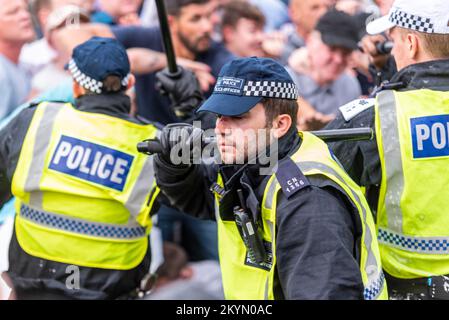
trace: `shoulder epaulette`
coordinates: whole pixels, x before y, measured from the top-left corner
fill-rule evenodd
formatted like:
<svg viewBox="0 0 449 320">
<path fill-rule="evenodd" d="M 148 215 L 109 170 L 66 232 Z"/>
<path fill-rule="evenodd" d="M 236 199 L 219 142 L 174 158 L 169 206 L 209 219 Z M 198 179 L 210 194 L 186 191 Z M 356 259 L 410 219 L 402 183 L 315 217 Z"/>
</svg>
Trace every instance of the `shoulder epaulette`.
<svg viewBox="0 0 449 320">
<path fill-rule="evenodd" d="M 371 98 L 367 99 L 360 99 L 354 100 L 344 105 L 339 108 L 344 118 L 347 123 L 349 121 L 359 114 L 365 110 L 366 110 L 375 105 L 375 100 L 374 98 Z"/>
<path fill-rule="evenodd" d="M 285 196 L 289 199 L 295 194 L 299 191 L 311 185 L 309 181 L 302 172 L 298 166 L 291 158 L 283 160 L 279 162 L 278 169 L 276 173 L 276 177 L 280 185 Z"/>
</svg>

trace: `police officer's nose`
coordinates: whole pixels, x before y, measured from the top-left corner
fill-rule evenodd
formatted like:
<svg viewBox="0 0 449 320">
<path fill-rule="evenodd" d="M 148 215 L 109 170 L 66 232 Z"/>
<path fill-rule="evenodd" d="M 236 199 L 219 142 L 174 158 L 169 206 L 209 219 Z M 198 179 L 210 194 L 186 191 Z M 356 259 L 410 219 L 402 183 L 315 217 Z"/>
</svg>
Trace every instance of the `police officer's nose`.
<svg viewBox="0 0 449 320">
<path fill-rule="evenodd" d="M 215 134 L 218 136 L 220 136 L 224 134 L 225 128 L 225 121 L 223 116 L 218 116 L 216 121 Z"/>
<path fill-rule="evenodd" d="M 215 133 L 217 137 L 225 138 L 226 136 L 230 136 L 232 133 L 233 124 L 232 121 L 232 117 L 226 116 L 218 116 L 215 129 Z"/>
</svg>

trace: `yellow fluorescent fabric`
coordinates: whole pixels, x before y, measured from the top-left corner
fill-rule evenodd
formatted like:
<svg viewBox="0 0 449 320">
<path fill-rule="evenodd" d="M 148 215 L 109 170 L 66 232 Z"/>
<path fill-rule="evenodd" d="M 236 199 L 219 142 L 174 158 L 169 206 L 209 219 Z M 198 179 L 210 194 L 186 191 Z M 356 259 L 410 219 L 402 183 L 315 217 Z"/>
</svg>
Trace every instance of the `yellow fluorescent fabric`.
<svg viewBox="0 0 449 320">
<path fill-rule="evenodd" d="M 154 201 L 159 192 L 155 184 L 152 158 L 138 153 L 136 147 L 138 142 L 155 137 L 158 132 L 154 126 L 136 124 L 110 116 L 79 111 L 69 104 L 42 103 L 37 108 L 26 136 L 13 179 L 12 190 L 17 199 L 16 204 L 16 232 L 19 243 L 26 252 L 33 256 L 64 263 L 97 268 L 126 270 L 134 268 L 141 262 L 147 251 L 151 220 L 150 215 Z"/>
<path fill-rule="evenodd" d="M 378 210 L 378 229 L 382 260 L 385 270 L 395 277 L 408 279 L 449 274 L 449 218 L 447 214 L 447 202 L 449 198 L 449 93 L 429 90 L 416 90 L 404 92 L 385 91 L 378 96 L 376 108 L 376 132 L 382 168 L 382 179 Z"/>
<path fill-rule="evenodd" d="M 253 299 L 262 300 L 274 299 L 274 282 L 276 263 L 276 212 L 278 192 L 282 192 L 281 187 L 274 173 L 267 184 L 264 195 L 262 208 L 263 236 L 264 241 L 270 245 L 272 254 L 271 260 L 267 264 L 267 268 L 259 268 L 245 264 L 246 258 L 246 248 L 234 221 L 225 221 L 221 219 L 220 210 L 220 196 L 216 193 L 216 216 L 218 223 L 220 260 L 226 299 Z M 378 245 L 376 237 L 374 223 L 371 212 L 361 190 L 349 177 L 333 158 L 324 142 L 312 135 L 304 132 L 300 134 L 303 140 L 300 148 L 291 158 L 306 176 L 321 175 L 337 183 L 345 192 L 348 198 L 358 210 L 358 214 L 363 227 L 360 270 L 365 289 L 364 294 L 365 299 L 387 299 L 387 290 L 381 265 Z M 222 179 L 220 176 L 217 183 L 223 187 Z"/>
</svg>

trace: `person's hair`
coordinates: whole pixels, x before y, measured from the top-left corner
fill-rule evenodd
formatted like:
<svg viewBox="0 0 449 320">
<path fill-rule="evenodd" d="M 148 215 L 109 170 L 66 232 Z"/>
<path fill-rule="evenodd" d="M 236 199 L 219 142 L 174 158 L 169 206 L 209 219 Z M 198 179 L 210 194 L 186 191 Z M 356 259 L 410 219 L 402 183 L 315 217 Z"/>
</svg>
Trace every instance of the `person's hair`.
<svg viewBox="0 0 449 320">
<path fill-rule="evenodd" d="M 264 108 L 265 112 L 266 120 L 266 124 L 268 128 L 271 128 L 273 122 L 279 115 L 286 114 L 290 116 L 292 121 L 292 126 L 296 126 L 298 111 L 299 108 L 297 100 L 293 100 L 274 98 L 264 98 L 261 102 Z"/>
<path fill-rule="evenodd" d="M 266 19 L 264 15 L 259 8 L 247 2 L 239 0 L 233 0 L 227 4 L 222 7 L 223 11 L 221 27 L 223 28 L 228 26 L 234 28 L 237 24 L 240 19 L 244 18 L 255 22 L 258 26 L 262 28 L 266 24 Z"/>
<path fill-rule="evenodd" d="M 109 75 L 102 81 L 103 83 L 102 92 L 103 94 L 125 92 L 127 88 L 123 86 L 122 87 L 121 79 L 119 76 L 113 75 Z M 91 91 L 85 88 L 86 94 L 93 95 L 97 95 L 97 93 Z"/>
<path fill-rule="evenodd" d="M 449 34 L 433 34 L 423 33 L 417 32 L 417 33 L 423 42 L 423 46 L 427 52 L 435 58 L 439 59 L 442 58 L 449 58 Z"/>
<path fill-rule="evenodd" d="M 408 33 L 412 33 L 417 35 L 422 42 L 421 44 L 423 49 L 424 50 L 435 59 L 440 59 L 449 58 L 449 34 L 432 34 L 428 33 L 420 32 L 414 30 L 398 27 L 404 37 Z"/>
<path fill-rule="evenodd" d="M 168 14 L 169 15 L 178 17 L 180 13 L 182 9 L 182 8 L 192 4 L 205 4 L 211 1 L 209 0 L 165 0 L 166 9 Z"/>
</svg>

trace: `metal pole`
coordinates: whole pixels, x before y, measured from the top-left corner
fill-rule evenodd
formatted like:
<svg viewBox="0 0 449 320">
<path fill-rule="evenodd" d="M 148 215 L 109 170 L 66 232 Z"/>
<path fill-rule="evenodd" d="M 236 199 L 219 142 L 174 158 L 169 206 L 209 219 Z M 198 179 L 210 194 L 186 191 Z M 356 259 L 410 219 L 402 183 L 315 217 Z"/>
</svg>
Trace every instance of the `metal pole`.
<svg viewBox="0 0 449 320">
<path fill-rule="evenodd" d="M 355 141 L 372 140 L 374 137 L 374 131 L 370 128 L 356 128 L 352 129 L 344 129 L 330 130 L 312 131 L 310 132 L 321 139 L 327 143 L 331 142 L 342 141 Z M 138 144 L 138 151 L 142 153 L 153 154 L 162 153 L 162 148 L 159 140 L 155 139 L 153 140 L 149 140 Z M 215 143 L 215 138 L 207 138 L 207 141 L 204 141 L 204 144 Z"/>
<path fill-rule="evenodd" d="M 167 59 L 168 70 L 172 74 L 178 74 L 178 69 L 176 61 L 176 57 L 174 51 L 171 35 L 167 17 L 166 6 L 165 8 L 164 0 L 155 0 L 157 8 L 160 26 L 161 33 Z"/>
<path fill-rule="evenodd" d="M 313 131 L 309 132 L 326 142 L 347 141 L 353 141 L 372 140 L 374 137 L 374 131 L 370 128 L 356 128 L 352 129 L 343 129 L 329 130 Z"/>
</svg>

